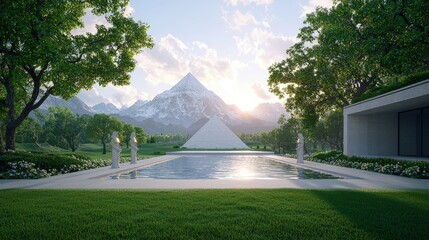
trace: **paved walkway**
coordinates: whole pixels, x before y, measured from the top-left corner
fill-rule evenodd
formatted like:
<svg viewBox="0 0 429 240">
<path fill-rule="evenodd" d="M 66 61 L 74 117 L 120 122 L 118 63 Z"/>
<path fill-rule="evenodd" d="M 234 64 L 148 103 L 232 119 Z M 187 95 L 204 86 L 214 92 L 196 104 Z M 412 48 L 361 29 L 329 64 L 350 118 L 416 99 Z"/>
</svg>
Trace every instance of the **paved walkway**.
<svg viewBox="0 0 429 240">
<path fill-rule="evenodd" d="M 113 169 L 106 167 L 55 176 L 47 178 L 32 180 L 0 180 L 0 189 L 225 189 L 230 188 L 235 189 L 240 188 L 244 189 L 253 188 L 292 188 L 315 189 L 424 189 L 429 190 L 429 180 L 420 180 L 353 169 L 306 161 L 301 164 L 297 164 L 295 159 L 288 158 L 274 155 L 264 155 L 274 160 L 297 166 L 331 174 L 342 177 L 341 179 L 306 179 L 286 180 L 282 179 L 272 180 L 233 180 L 217 179 L 183 180 L 145 179 L 110 179 L 109 176 L 117 174 L 121 172 L 128 172 L 135 169 L 171 160 L 178 157 L 178 155 L 167 155 L 138 161 L 137 164 L 121 164 L 120 169 Z"/>
</svg>

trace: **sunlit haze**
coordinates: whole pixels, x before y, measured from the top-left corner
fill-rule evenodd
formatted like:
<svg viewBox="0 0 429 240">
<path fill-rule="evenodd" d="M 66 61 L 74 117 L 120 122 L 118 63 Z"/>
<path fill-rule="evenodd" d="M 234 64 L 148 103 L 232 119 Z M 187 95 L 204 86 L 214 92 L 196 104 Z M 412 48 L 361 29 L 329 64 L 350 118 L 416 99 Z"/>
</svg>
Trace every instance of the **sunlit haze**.
<svg viewBox="0 0 429 240">
<path fill-rule="evenodd" d="M 292 1 L 268 0 L 225 0 L 209 1 L 185 0 L 145 1 L 131 0 L 126 12 L 135 19 L 149 24 L 150 28 L 148 32 L 154 38 L 155 47 L 136 56 L 137 67 L 131 74 L 131 84 L 127 86 L 115 86 L 109 85 L 105 87 L 96 86 L 88 91 L 81 91 L 77 96 L 90 106 L 103 102 L 110 102 L 118 107 L 129 106 L 139 99 L 144 100 L 150 100 L 158 94 L 170 88 L 190 71 L 199 81 L 222 98 L 228 104 L 234 104 L 244 111 L 251 110 L 260 103 L 267 102 L 280 102 L 278 98 L 269 92 L 267 87 L 268 67 L 275 62 L 282 60 L 286 57 L 285 50 L 295 43 L 297 33 L 302 26 L 305 14 L 311 12 L 318 6 L 328 6 L 332 4 L 331 0 L 296 0 Z M 77 35 L 86 32 L 95 32 L 95 24 L 106 24 L 106 20 L 102 17 L 96 17 L 89 13 L 84 17 L 85 28 L 76 30 Z"/>
</svg>

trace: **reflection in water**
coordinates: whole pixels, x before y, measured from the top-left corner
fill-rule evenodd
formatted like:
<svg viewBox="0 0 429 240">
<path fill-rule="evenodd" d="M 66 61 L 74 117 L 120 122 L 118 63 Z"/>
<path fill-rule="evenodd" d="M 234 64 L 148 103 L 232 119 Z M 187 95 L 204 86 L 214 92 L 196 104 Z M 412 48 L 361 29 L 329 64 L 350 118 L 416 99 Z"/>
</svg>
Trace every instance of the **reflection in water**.
<svg viewBox="0 0 429 240">
<path fill-rule="evenodd" d="M 230 155 L 218 156 L 198 156 L 180 157 L 166 162 L 135 170 L 128 173 L 115 175 L 110 178 L 115 179 L 128 179 L 143 178 L 166 179 L 326 179 L 337 178 L 330 175 L 312 171 L 307 169 L 298 168 L 291 165 L 277 162 L 266 158 L 254 156 L 244 156 Z"/>
</svg>

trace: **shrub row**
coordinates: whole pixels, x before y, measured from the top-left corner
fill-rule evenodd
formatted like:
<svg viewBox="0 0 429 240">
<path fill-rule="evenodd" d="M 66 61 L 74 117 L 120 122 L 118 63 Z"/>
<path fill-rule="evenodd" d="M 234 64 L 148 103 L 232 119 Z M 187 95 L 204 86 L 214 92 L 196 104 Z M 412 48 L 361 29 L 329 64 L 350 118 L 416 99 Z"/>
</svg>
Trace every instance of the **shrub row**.
<svg viewBox="0 0 429 240">
<path fill-rule="evenodd" d="M 73 172 L 95 168 L 107 166 L 111 164 L 111 159 L 91 159 L 85 156 L 74 154 L 64 154 L 42 153 L 18 152 L 8 152 L 0 155 L 0 178 L 11 179 L 32 179 L 46 177 Z M 121 158 L 119 162 L 125 162 L 129 161 L 129 158 Z"/>
<path fill-rule="evenodd" d="M 425 162 L 399 160 L 387 158 L 370 158 L 351 156 L 351 157 L 343 155 L 342 152 L 335 150 L 326 152 L 316 153 L 306 157 L 306 160 L 329 164 L 339 166 L 352 168 L 388 174 L 403 176 L 414 178 L 420 178 L 429 179 L 429 163 Z"/>
</svg>

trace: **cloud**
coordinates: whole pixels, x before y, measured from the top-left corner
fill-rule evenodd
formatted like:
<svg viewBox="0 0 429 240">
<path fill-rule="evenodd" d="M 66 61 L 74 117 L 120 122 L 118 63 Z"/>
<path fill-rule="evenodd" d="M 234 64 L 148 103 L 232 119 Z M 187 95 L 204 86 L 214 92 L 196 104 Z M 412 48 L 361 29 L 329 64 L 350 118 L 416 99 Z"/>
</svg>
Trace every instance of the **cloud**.
<svg viewBox="0 0 429 240">
<path fill-rule="evenodd" d="M 112 26 L 111 25 L 106 19 L 104 16 L 100 16 L 94 15 L 91 11 L 91 9 L 85 9 L 85 14 L 83 18 L 84 27 L 75 29 L 70 32 L 74 35 L 82 35 L 88 33 L 95 34 L 97 31 L 96 25 L 103 25 L 107 27 L 107 28 Z"/>
<path fill-rule="evenodd" d="M 253 92 L 257 95 L 256 96 L 264 100 L 270 100 L 272 97 L 268 95 L 266 91 L 263 88 L 261 84 L 257 83 L 256 83 L 252 85 Z"/>
<path fill-rule="evenodd" d="M 229 12 L 224 12 L 223 17 L 224 20 L 230 28 L 236 30 L 240 30 L 242 27 L 254 25 L 260 25 L 260 23 L 252 14 L 248 12 L 244 14 L 237 10 L 232 14 L 227 13 Z M 267 23 L 267 22 L 264 21 L 263 23 L 265 27 Z"/>
<path fill-rule="evenodd" d="M 255 28 L 250 34 L 246 34 L 243 36 L 235 36 L 233 37 L 236 43 L 236 45 L 240 53 L 244 55 L 254 55 L 254 62 L 258 64 L 261 68 L 266 69 L 275 62 L 278 62 L 286 57 L 286 50 L 290 47 L 296 42 L 296 38 L 281 35 L 277 35 L 270 31 L 258 28 Z"/>
<path fill-rule="evenodd" d="M 133 8 L 129 5 L 127 5 L 124 11 L 124 16 L 132 16 L 134 12 L 134 8 Z"/>
<path fill-rule="evenodd" d="M 103 25 L 107 28 L 111 27 L 112 26 L 106 19 L 104 15 L 99 16 L 95 15 L 92 13 L 92 9 L 88 8 L 85 10 L 85 14 L 82 20 L 83 20 L 84 27 L 82 28 L 78 28 L 71 31 L 72 35 L 82 35 L 88 33 L 95 34 L 97 31 L 96 25 Z M 124 16 L 130 17 L 134 14 L 134 9 L 129 5 L 127 5 L 124 10 Z"/>
<path fill-rule="evenodd" d="M 225 0 L 229 5 L 236 6 L 240 4 L 245 5 L 253 4 L 258 5 L 268 5 L 272 3 L 274 1 L 272 0 Z"/>
<path fill-rule="evenodd" d="M 109 99 L 111 103 L 115 104 L 117 106 L 129 106 L 136 102 L 138 99 L 144 100 L 148 99 L 148 95 L 145 93 L 139 91 L 134 87 L 130 85 L 122 86 L 114 86 L 109 84 L 106 88 L 109 88 L 110 95 Z"/>
<path fill-rule="evenodd" d="M 171 84 L 175 83 L 189 72 L 192 72 L 196 77 L 207 85 L 215 83 L 221 85 L 231 81 L 236 81 L 237 75 L 237 69 L 245 65 L 225 57 L 220 57 L 215 49 L 209 47 L 206 43 L 195 41 L 189 44 L 186 44 L 176 37 L 170 34 L 166 36 L 162 37 L 154 49 L 148 50 L 138 55 L 136 59 L 138 63 L 138 67 L 142 68 L 147 74 L 146 80 L 152 83 L 156 84 L 161 82 Z"/>
<path fill-rule="evenodd" d="M 333 6 L 333 0 L 309 0 L 308 4 L 303 6 L 302 7 L 302 12 L 300 16 L 300 17 L 304 17 L 308 14 L 315 11 L 316 8 L 319 7 L 329 8 Z"/>
</svg>

